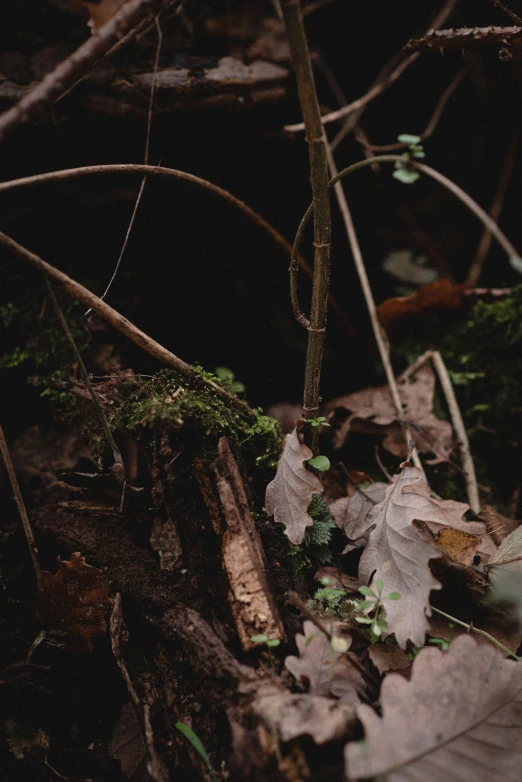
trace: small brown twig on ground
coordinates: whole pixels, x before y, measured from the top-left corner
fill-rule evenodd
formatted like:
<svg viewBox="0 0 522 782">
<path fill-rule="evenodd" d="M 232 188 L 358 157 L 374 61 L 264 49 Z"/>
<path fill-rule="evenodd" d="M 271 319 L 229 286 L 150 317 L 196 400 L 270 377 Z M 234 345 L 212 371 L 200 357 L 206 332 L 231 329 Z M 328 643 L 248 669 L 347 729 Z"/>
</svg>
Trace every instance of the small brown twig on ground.
<svg viewBox="0 0 522 782">
<path fill-rule="evenodd" d="M 433 351 L 431 357 L 447 402 L 453 426 L 457 439 L 458 448 L 460 453 L 470 508 L 477 515 L 480 511 L 481 506 L 473 459 L 472 459 L 469 441 L 466 430 L 450 377 L 442 357 L 439 351 Z"/>
<path fill-rule="evenodd" d="M 334 190 L 345 227 L 357 272 L 362 289 L 382 364 L 384 368 L 388 385 L 397 416 L 403 430 L 407 446 L 412 439 L 411 431 L 404 421 L 402 404 L 397 384 L 391 363 L 389 345 L 388 340 L 378 319 L 376 307 L 357 236 L 342 184 L 338 180 L 334 185 Z M 338 172 L 332 151 L 327 141 L 327 153 L 330 172 L 332 179 L 338 176 Z M 413 457 L 414 463 L 419 469 L 423 469 L 418 454 L 414 452 Z"/>
<path fill-rule="evenodd" d="M 4 233 L 0 231 L 0 245 L 20 260 L 27 262 L 56 281 L 70 294 L 95 311 L 110 324 L 159 361 L 175 370 L 188 381 L 205 386 L 213 391 L 219 397 L 244 414 L 255 415 L 250 407 L 244 402 L 211 380 L 207 379 L 193 368 L 147 335 L 139 329 L 127 319 L 86 288 L 15 241 Z"/>
<path fill-rule="evenodd" d="M 38 560 L 38 551 L 29 519 L 12 462 L 7 444 L 2 427 L 0 425 L 0 451 L 12 488 L 14 497 L 22 523 L 36 575 L 38 579 L 40 572 L 40 568 Z"/>
<path fill-rule="evenodd" d="M 490 564 L 486 564 L 485 567 L 489 569 L 517 562 L 522 560 L 522 555 L 521 555 L 507 559 L 501 560 L 497 562 Z"/>
<path fill-rule="evenodd" d="M 331 221 L 328 185 L 328 170 L 325 135 L 321 120 L 308 44 L 299 0 L 283 0 L 282 7 L 298 89 L 300 103 L 306 129 L 306 139 L 308 144 L 314 216 L 314 271 L 312 297 L 305 372 L 303 410 L 305 419 L 313 419 L 319 410 L 319 390 L 326 325 L 330 267 Z M 311 439 L 312 449 L 316 451 L 317 432 L 314 428 Z"/>
<path fill-rule="evenodd" d="M 418 52 L 415 52 L 407 57 L 390 73 L 384 78 L 376 83 L 368 90 L 366 94 L 346 106 L 322 116 L 321 121 L 324 125 L 347 116 L 364 108 L 375 98 L 391 85 L 396 82 L 403 73 L 417 58 Z M 432 29 L 436 29 L 445 22 L 453 10 L 457 0 L 447 0 L 447 1 L 431 25 Z M 287 132 L 296 132 L 305 130 L 304 123 L 297 123 L 292 125 L 288 125 L 283 128 Z"/>
<path fill-rule="evenodd" d="M 44 106 L 49 106 L 68 89 L 97 62 L 134 27 L 163 4 L 166 0 L 128 0 L 105 25 L 62 62 L 12 108 L 0 115 L 0 143 L 5 140 L 6 136 L 19 125 L 27 122 L 39 113 Z"/>
<path fill-rule="evenodd" d="M 513 167 L 518 148 L 520 131 L 518 120 L 514 125 L 513 130 L 507 146 L 502 169 L 489 211 L 491 218 L 497 222 L 501 214 L 507 190 L 510 183 L 513 171 Z M 468 272 L 467 282 L 471 288 L 476 287 L 481 274 L 487 254 L 491 245 L 492 237 L 490 230 L 484 229 L 476 251 L 475 256 Z M 516 112 L 520 116 L 520 109 Z"/>
<path fill-rule="evenodd" d="M 431 610 L 452 622 L 466 629 L 468 632 L 473 631 L 485 637 L 508 655 L 516 660 L 522 659 L 491 635 L 485 631 L 476 627 L 472 624 L 468 624 L 444 612 L 433 606 L 431 606 Z"/>
</svg>

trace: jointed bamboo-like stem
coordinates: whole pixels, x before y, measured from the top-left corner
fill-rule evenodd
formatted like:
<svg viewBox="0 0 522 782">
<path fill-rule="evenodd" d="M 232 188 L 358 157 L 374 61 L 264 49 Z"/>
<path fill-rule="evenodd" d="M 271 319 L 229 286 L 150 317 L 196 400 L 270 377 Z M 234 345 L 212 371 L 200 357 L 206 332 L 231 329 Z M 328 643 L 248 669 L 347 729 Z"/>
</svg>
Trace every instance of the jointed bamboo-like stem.
<svg viewBox="0 0 522 782">
<path fill-rule="evenodd" d="M 319 409 L 319 387 L 326 326 L 330 265 L 331 220 L 328 184 L 328 169 L 325 137 L 318 104 L 312 67 L 299 0 L 283 0 L 282 7 L 298 89 L 300 103 L 306 130 L 306 139 L 308 144 L 314 217 L 314 272 L 312 297 L 305 373 L 303 411 L 305 419 L 315 418 Z"/>
</svg>

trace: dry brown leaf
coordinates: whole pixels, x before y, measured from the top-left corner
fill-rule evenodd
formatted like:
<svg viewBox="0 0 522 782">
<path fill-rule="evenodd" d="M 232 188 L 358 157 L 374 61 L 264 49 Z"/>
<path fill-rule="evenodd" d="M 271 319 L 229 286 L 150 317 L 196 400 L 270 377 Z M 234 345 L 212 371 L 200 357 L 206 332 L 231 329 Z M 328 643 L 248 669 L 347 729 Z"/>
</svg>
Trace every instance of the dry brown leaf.
<svg viewBox="0 0 522 782">
<path fill-rule="evenodd" d="M 463 531 L 446 527 L 439 529 L 434 541 L 434 545 L 445 553 L 453 560 L 464 565 L 471 566 L 479 546 L 483 538 Z"/>
<path fill-rule="evenodd" d="M 291 694 L 287 692 L 258 697 L 254 705 L 255 711 L 265 724 L 270 726 L 272 733 L 279 736 L 282 742 L 288 742 L 302 735 L 310 735 L 316 744 L 321 744 L 345 737 L 349 734 L 355 724 L 355 713 L 353 708 L 330 698 L 305 694 Z"/>
<path fill-rule="evenodd" d="M 469 509 L 469 505 L 453 500 L 435 499 L 430 496 L 431 490 L 422 471 L 415 467 L 407 467 L 408 475 L 408 482 L 403 489 L 403 495 L 409 495 L 410 499 L 405 499 L 406 504 L 418 509 L 415 519 L 425 522 L 430 531 L 437 535 L 442 528 L 449 527 L 471 535 L 483 536 L 477 547 L 478 553 L 482 555 L 484 562 L 495 553 L 496 547 L 490 537 L 486 535 L 486 528 L 484 523 L 463 520 L 463 516 Z"/>
<path fill-rule="evenodd" d="M 368 649 L 368 654 L 371 660 L 381 675 L 390 671 L 410 670 L 412 661 L 405 652 L 394 643 L 387 642 L 371 644 Z"/>
<path fill-rule="evenodd" d="M 357 713 L 364 727 L 365 741 L 349 743 L 345 748 L 346 780 L 370 779 L 386 774 L 386 782 L 441 782 L 446 779 L 455 782 L 519 782 L 522 763 L 522 667 L 518 662 L 506 659 L 492 646 L 479 647 L 470 636 L 462 636 L 454 641 L 447 652 L 432 648 L 423 648 L 414 661 L 410 682 L 397 674 L 390 674 L 384 680 L 381 690 L 382 719 L 367 705 L 359 706 Z"/>
<path fill-rule="evenodd" d="M 333 666 L 336 660 L 341 656 L 340 652 L 334 651 L 325 635 L 310 620 L 306 620 L 303 625 L 304 635 L 296 634 L 296 643 L 300 656 L 287 656 L 285 660 L 285 666 L 296 680 L 306 682 L 309 686 L 309 692 L 313 695 L 330 695 L 333 672 Z"/>
<path fill-rule="evenodd" d="M 367 515 L 374 506 L 383 500 L 388 483 L 376 482 L 361 491 L 356 491 L 352 496 L 340 498 L 330 505 L 330 511 L 336 524 L 344 533 L 349 540 L 363 546 L 367 538 L 368 529 L 365 523 Z M 364 527 L 365 533 L 360 532 Z"/>
<path fill-rule="evenodd" d="M 387 299 L 377 307 L 377 313 L 379 320 L 384 327 L 388 329 L 397 322 L 412 318 L 430 310 L 456 310 L 461 308 L 463 295 L 466 288 L 466 284 L 454 285 L 447 279 L 441 279 L 428 284 L 421 285 L 413 295 L 406 297 L 399 297 Z"/>
<path fill-rule="evenodd" d="M 326 409 L 330 414 L 338 408 L 345 408 L 350 414 L 333 433 L 333 444 L 335 449 L 342 447 L 350 430 L 386 435 L 381 445 L 391 453 L 401 458 L 406 456 L 407 449 L 405 444 L 403 431 L 397 419 L 397 413 L 387 386 L 362 390 L 330 401 Z M 452 451 L 452 428 L 448 422 L 436 418 L 433 412 L 433 402 L 435 387 L 435 377 L 431 367 L 422 367 L 409 381 L 399 383 L 399 391 L 403 406 L 403 417 L 410 425 L 412 436 L 420 453 L 435 453 L 434 463 L 446 460 Z"/>
<path fill-rule="evenodd" d="M 359 563 L 359 576 L 365 585 L 372 579 L 373 584 L 378 577 L 383 581 L 383 596 L 396 591 L 402 596 L 399 600 L 384 600 L 389 634 L 395 634 L 398 645 L 404 649 L 409 639 L 415 646 L 423 646 L 429 626 L 426 616 L 430 614 L 429 597 L 431 590 L 440 588 L 440 584 L 432 575 L 428 566 L 428 561 L 441 555 L 432 545 L 422 540 L 412 523 L 414 519 L 429 517 L 430 499 L 407 491 L 413 481 L 418 481 L 421 471 L 406 462 L 395 483 L 386 488 L 384 500 L 373 508 L 367 515 L 365 525 L 361 527 L 361 533 L 371 529 L 368 541 Z"/>
<path fill-rule="evenodd" d="M 54 575 L 47 571 L 41 571 L 38 580 L 38 589 L 36 599 L 36 622 L 39 627 L 46 630 L 66 632 L 69 636 L 67 647 L 70 651 L 83 652 L 92 652 L 92 639 L 96 636 L 104 634 L 106 630 L 106 616 L 113 605 L 108 593 L 106 571 L 87 565 L 84 558 L 77 552 L 72 554 L 69 561 L 59 560 L 59 570 Z"/>
<path fill-rule="evenodd" d="M 88 9 L 91 18 L 87 25 L 91 28 L 92 35 L 97 33 L 101 27 L 114 17 L 126 0 L 101 0 L 101 2 L 89 2 L 82 0 L 82 4 Z"/>
<path fill-rule="evenodd" d="M 266 489 L 265 505 L 268 514 L 273 515 L 276 522 L 284 524 L 286 534 L 293 544 L 302 544 L 305 535 L 306 527 L 313 525 L 313 519 L 308 515 L 307 510 L 314 494 L 322 494 L 322 485 L 316 476 L 305 468 L 305 464 L 313 455 L 311 450 L 299 441 L 296 428 L 291 435 L 285 436 L 285 443 L 282 455 L 278 464 L 276 476 Z"/>
</svg>

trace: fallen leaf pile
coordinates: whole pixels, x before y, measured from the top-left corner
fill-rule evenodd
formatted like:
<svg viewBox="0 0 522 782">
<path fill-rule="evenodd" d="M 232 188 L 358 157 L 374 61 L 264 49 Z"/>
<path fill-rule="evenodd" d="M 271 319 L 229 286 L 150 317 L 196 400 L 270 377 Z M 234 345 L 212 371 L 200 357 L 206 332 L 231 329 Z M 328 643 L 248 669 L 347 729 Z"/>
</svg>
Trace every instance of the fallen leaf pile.
<svg viewBox="0 0 522 782">
<path fill-rule="evenodd" d="M 92 641 L 94 637 L 105 634 L 106 628 L 106 617 L 112 606 L 112 601 L 109 596 L 106 572 L 86 564 L 85 559 L 78 553 L 73 553 L 68 561 L 59 560 L 59 568 L 56 575 L 44 570 L 39 574 L 36 604 L 36 623 L 43 630 L 65 632 L 68 637 L 66 645 L 69 651 L 80 652 L 91 652 L 93 648 Z"/>
</svg>

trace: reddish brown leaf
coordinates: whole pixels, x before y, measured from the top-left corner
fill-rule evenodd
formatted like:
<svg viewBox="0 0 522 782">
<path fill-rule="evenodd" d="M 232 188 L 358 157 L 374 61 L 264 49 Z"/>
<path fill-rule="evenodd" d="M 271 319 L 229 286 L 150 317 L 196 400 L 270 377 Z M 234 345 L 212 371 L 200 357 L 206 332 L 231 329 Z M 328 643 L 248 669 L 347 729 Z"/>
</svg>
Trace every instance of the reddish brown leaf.
<svg viewBox="0 0 522 782">
<path fill-rule="evenodd" d="M 58 558 L 59 569 L 55 575 L 43 570 L 39 575 L 36 602 L 36 621 L 41 629 L 65 632 L 70 636 L 66 646 L 71 652 L 92 652 L 92 640 L 95 636 L 104 634 L 106 629 L 106 616 L 113 605 L 108 593 L 108 587 L 105 569 L 101 570 L 86 564 L 84 557 L 77 552 L 72 554 L 69 561 L 63 561 Z"/>
<path fill-rule="evenodd" d="M 441 279 L 429 284 L 421 285 L 413 295 L 406 297 L 398 297 L 385 300 L 377 308 L 378 319 L 386 329 L 396 322 L 414 317 L 427 310 L 453 310 L 460 309 L 466 284 L 453 285 L 448 279 Z"/>
</svg>

